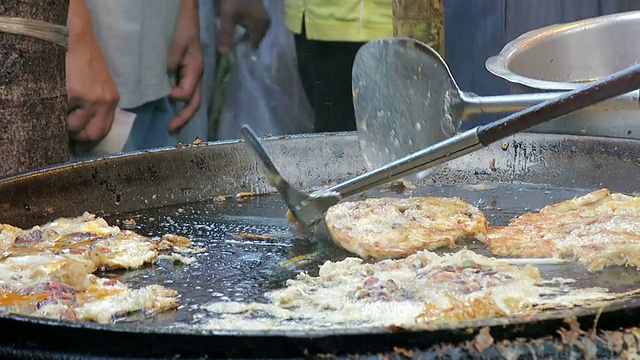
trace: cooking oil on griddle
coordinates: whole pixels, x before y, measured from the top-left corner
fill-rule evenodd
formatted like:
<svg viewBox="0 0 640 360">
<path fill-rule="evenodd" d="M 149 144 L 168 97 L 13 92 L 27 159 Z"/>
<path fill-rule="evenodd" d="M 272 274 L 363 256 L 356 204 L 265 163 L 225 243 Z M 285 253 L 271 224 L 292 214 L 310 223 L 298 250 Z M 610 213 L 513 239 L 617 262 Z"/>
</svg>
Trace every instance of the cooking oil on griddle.
<svg viewBox="0 0 640 360">
<path fill-rule="evenodd" d="M 180 292 L 181 307 L 176 311 L 147 318 L 141 315 L 126 318 L 121 324 L 165 326 L 187 326 L 198 322 L 204 315 L 198 308 L 215 301 L 263 302 L 265 292 L 283 287 L 286 281 L 302 271 L 316 276 L 319 265 L 328 260 L 340 260 L 349 255 L 340 251 L 330 252 L 322 251 L 330 241 L 326 239 L 310 239 L 295 234 L 285 217 L 286 207 L 276 193 L 245 198 L 229 198 L 225 201 L 213 201 L 158 209 L 109 217 L 107 221 L 114 225 L 128 219 L 135 219 L 137 233 L 154 237 L 169 233 L 187 236 L 197 246 L 205 248 L 206 252 L 194 255 L 198 261 L 189 265 L 163 260 L 141 269 L 117 273 L 113 276 L 134 287 L 160 283 Z M 474 185 L 451 185 L 423 186 L 402 191 L 384 188 L 366 193 L 362 197 L 399 196 L 459 196 L 482 210 L 492 225 L 506 225 L 510 218 L 527 212 L 536 211 L 545 206 L 581 195 L 596 189 L 573 189 L 523 184 L 478 184 Z M 578 264 L 565 265 L 543 265 L 538 267 L 545 278 L 563 277 L 575 279 L 580 287 L 605 287 L 613 291 L 625 291 L 640 284 L 640 274 L 636 269 L 608 268 L 598 274 L 586 273 L 586 268 Z M 478 242 L 462 241 L 457 248 L 440 250 L 439 253 L 457 251 L 464 246 L 483 255 L 490 255 L 489 251 Z M 289 266 L 282 265 L 291 259 L 313 253 L 318 254 Z"/>
<path fill-rule="evenodd" d="M 295 276 L 297 271 L 280 266 L 281 262 L 299 254 L 313 251 L 313 243 L 297 236 L 289 230 L 289 224 L 285 218 L 286 208 L 275 194 L 241 199 L 229 198 L 223 202 L 208 202 L 156 209 L 134 214 L 119 215 L 106 220 L 117 225 L 121 220 L 135 219 L 137 233 L 153 237 L 168 233 L 187 236 L 195 245 L 206 249 L 205 253 L 189 254 L 198 260 L 190 265 L 162 260 L 151 266 L 141 269 L 119 273 L 116 277 L 133 287 L 155 283 L 164 285 L 180 292 L 181 308 L 175 313 L 149 319 L 133 318 L 145 322 L 150 321 L 166 323 L 189 322 L 195 317 L 194 307 L 214 301 L 261 301 L 264 292 L 283 286 L 285 280 Z"/>
</svg>

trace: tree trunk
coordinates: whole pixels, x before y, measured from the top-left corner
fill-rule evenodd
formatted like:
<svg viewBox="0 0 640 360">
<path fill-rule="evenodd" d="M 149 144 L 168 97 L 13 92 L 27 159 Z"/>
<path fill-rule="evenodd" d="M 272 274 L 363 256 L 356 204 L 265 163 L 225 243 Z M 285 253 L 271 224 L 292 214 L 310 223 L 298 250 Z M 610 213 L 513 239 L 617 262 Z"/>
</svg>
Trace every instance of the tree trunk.
<svg viewBox="0 0 640 360">
<path fill-rule="evenodd" d="M 67 123 L 67 102 L 65 72 L 65 48 L 55 43 L 27 36 L 4 33 L 0 31 L 0 177 L 67 161 L 69 157 Z M 1 0 L 0 5 L 0 17 L 16 17 L 43 21 L 58 25 L 65 25 L 69 6 L 69 0 Z"/>
<path fill-rule="evenodd" d="M 445 43 L 444 24 L 444 9 L 443 0 L 392 0 L 394 36 L 412 38 L 425 43 L 433 48 L 444 58 Z"/>
</svg>

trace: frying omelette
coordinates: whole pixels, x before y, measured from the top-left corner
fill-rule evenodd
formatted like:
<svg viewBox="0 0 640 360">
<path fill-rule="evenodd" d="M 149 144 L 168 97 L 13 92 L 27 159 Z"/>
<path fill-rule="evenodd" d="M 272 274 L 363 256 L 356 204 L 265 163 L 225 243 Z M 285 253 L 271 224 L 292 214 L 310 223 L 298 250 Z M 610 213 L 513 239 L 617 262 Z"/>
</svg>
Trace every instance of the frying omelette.
<svg viewBox="0 0 640 360">
<path fill-rule="evenodd" d="M 363 258 L 396 258 L 405 257 L 422 250 L 432 250 L 443 247 L 454 247 L 457 241 L 463 238 L 483 240 L 488 227 L 488 222 L 482 212 L 476 207 L 457 197 L 420 197 L 392 198 L 372 198 L 358 201 L 338 203 L 327 211 L 325 218 L 331 237 L 336 244 Z"/>
<path fill-rule="evenodd" d="M 494 255 L 505 256 L 547 258 L 553 257 L 571 259 L 585 264 L 592 270 L 600 270 L 608 266 L 627 266 L 640 267 L 640 198 L 618 193 L 612 193 L 607 189 L 601 189 L 596 191 L 545 207 L 536 213 L 526 213 L 512 219 L 507 226 L 491 227 L 485 240 Z"/>
<path fill-rule="evenodd" d="M 327 261 L 320 267 L 318 276 L 301 273 L 287 282 L 285 287 L 265 294 L 266 302 L 238 302 L 216 301 L 203 308 L 215 316 L 201 326 L 207 329 L 220 330 L 291 330 L 389 327 L 418 328 L 438 323 L 515 316 L 529 316 L 548 309 L 563 309 L 579 306 L 597 306 L 604 302 L 622 298 L 631 294 L 610 293 L 602 288 L 572 288 L 570 279 L 543 279 L 537 267 L 530 265 L 522 267 L 510 265 L 505 261 L 479 255 L 466 249 L 450 254 L 438 255 L 429 251 L 420 251 L 402 259 L 388 259 L 369 264 L 360 258 L 352 257 L 337 262 Z"/>
<path fill-rule="evenodd" d="M 63 320 L 92 321 L 102 323 L 111 323 L 120 316 L 139 311 L 151 314 L 179 307 L 178 292 L 160 285 L 152 285 L 134 290 L 118 280 L 102 278 L 93 273 L 99 270 L 134 269 L 155 261 L 162 250 L 182 251 L 193 250 L 189 239 L 175 235 L 166 235 L 156 241 L 128 230 L 123 230 L 116 226 L 110 226 L 104 219 L 86 213 L 78 217 L 57 219 L 41 226 L 25 229 L 0 223 L 0 311 Z"/>
</svg>

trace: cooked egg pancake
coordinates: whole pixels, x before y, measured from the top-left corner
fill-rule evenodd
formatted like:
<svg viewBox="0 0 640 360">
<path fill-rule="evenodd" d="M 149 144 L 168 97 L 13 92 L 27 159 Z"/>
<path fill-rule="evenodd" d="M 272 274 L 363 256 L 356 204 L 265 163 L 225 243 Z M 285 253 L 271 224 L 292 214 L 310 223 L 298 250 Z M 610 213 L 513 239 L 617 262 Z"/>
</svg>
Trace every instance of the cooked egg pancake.
<svg viewBox="0 0 640 360">
<path fill-rule="evenodd" d="M 421 251 L 402 259 L 389 259 L 367 264 L 363 259 L 353 257 L 337 262 L 327 261 L 320 267 L 318 276 L 301 273 L 294 279 L 288 281 L 285 288 L 265 294 L 267 301 L 253 303 L 218 301 L 205 307 L 215 316 L 202 327 L 218 330 L 283 330 L 365 328 L 396 326 L 406 328 L 429 326 L 439 323 L 498 317 L 534 315 L 541 310 L 598 304 L 602 301 L 617 299 L 629 295 L 608 293 L 606 289 L 594 288 L 580 289 L 571 287 L 569 279 L 563 279 L 567 284 L 542 279 L 539 270 L 530 264 L 521 268 L 498 259 L 485 257 L 464 249 L 455 253 L 440 256 L 430 251 Z"/>
<path fill-rule="evenodd" d="M 116 226 L 110 226 L 103 218 L 87 213 L 75 218 L 63 218 L 29 229 L 21 229 L 10 225 L 0 224 L 0 310 L 26 315 L 66 320 L 93 321 L 104 323 L 112 322 L 119 316 L 138 311 L 154 313 L 178 307 L 177 292 L 159 285 L 153 285 L 140 289 L 131 289 L 119 281 L 97 277 L 91 273 L 97 270 L 126 269 L 138 268 L 157 259 L 161 250 L 181 252 L 192 249 L 189 239 L 175 235 L 166 235 L 156 241 L 128 230 L 122 230 Z"/>
<path fill-rule="evenodd" d="M 364 258 L 392 258 L 405 257 L 418 251 L 454 246 L 460 238 L 483 239 L 488 227 L 488 222 L 480 210 L 459 198 L 453 197 L 409 197 L 407 198 L 374 198 L 337 204 L 327 211 L 325 219 L 333 241 L 345 249 Z"/>
<path fill-rule="evenodd" d="M 551 257 L 574 259 L 587 265 L 592 270 L 600 270 L 607 266 L 618 265 L 640 267 L 640 198 L 617 193 L 612 193 L 607 189 L 602 189 L 578 197 L 545 207 L 537 213 L 527 213 L 512 219 L 507 227 L 492 227 L 487 234 L 486 242 L 493 254 L 501 256 L 534 257 L 542 258 Z"/>
</svg>

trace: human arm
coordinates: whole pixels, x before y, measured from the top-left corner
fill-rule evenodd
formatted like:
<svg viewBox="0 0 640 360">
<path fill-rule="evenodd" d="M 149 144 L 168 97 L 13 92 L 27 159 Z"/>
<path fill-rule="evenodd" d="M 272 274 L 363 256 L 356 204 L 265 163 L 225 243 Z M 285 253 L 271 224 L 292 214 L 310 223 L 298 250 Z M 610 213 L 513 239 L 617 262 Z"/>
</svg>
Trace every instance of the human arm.
<svg viewBox="0 0 640 360">
<path fill-rule="evenodd" d="M 84 0 L 70 0 L 67 24 L 69 35 L 69 47 L 66 57 L 66 74 L 68 105 L 68 125 L 72 138 L 79 141 L 97 141 L 103 138 L 110 130 L 119 98 L 119 93 L 116 85 L 112 78 L 93 30 L 93 25 L 90 12 Z"/>
<path fill-rule="evenodd" d="M 219 52 L 222 54 L 229 52 L 233 46 L 235 38 L 235 29 L 236 25 L 240 25 L 246 28 L 250 41 L 254 46 L 258 45 L 266 33 L 270 25 L 270 18 L 268 13 L 263 4 L 263 0 L 220 0 L 220 22 L 219 45 Z"/>
<path fill-rule="evenodd" d="M 201 80 L 204 66 L 199 31 L 198 0 L 180 0 L 180 8 L 173 41 L 168 60 L 168 71 L 177 75 L 178 80 L 171 90 L 170 97 L 175 100 L 185 101 L 187 103 L 171 121 L 169 131 L 177 130 L 187 123 L 198 109 L 201 102 Z"/>
</svg>

